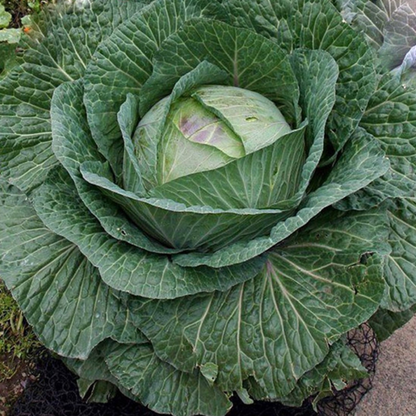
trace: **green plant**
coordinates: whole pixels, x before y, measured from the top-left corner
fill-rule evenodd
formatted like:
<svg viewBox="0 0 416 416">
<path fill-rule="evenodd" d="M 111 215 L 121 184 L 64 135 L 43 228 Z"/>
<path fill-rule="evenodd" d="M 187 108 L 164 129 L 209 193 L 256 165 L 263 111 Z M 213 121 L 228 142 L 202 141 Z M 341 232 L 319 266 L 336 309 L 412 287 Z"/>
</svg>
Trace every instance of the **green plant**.
<svg viewBox="0 0 416 416">
<path fill-rule="evenodd" d="M 42 2 L 40 0 L 36 0 L 32 2 L 28 2 L 28 5 L 34 12 L 39 13 L 41 10 Z"/>
<path fill-rule="evenodd" d="M 32 20 L 31 13 L 37 14 L 41 11 L 41 7 L 49 3 L 46 1 L 41 1 L 37 0 L 33 3 L 29 2 L 28 4 L 24 1 L 9 0 L 0 2 L 0 79 L 17 64 L 19 52 L 24 43 L 26 35 L 30 35 L 32 31 L 32 26 L 36 25 Z"/>
<path fill-rule="evenodd" d="M 34 13 L 37 14 L 45 7 L 55 4 L 56 0 L 36 0 L 32 1 L 24 0 L 0 0 L 0 4 L 5 7 L 6 11 L 11 14 L 12 18 L 9 24 L 9 27 L 14 28 L 20 28 L 26 24 L 21 20 L 26 16 L 30 16 Z"/>
<path fill-rule="evenodd" d="M 17 363 L 16 358 L 22 360 L 29 359 L 34 351 L 40 346 L 35 336 L 24 320 L 23 314 L 9 292 L 5 287 L 3 282 L 0 281 L 0 373 L 0 382 L 13 376 L 17 369 Z"/>
<path fill-rule="evenodd" d="M 21 30 L 13 28 L 8 28 L 12 17 L 11 14 L 6 11 L 4 6 L 0 3 L 0 75 L 6 66 L 8 61 L 13 58 L 14 52 L 17 44 L 20 40 L 21 34 Z"/>
<path fill-rule="evenodd" d="M 17 29 L 9 28 L 8 27 L 12 19 L 12 15 L 6 11 L 4 5 L 0 4 L 0 42 L 6 42 L 10 44 L 14 44 L 18 43 L 20 39 L 21 31 Z"/>
<path fill-rule="evenodd" d="M 268 2 L 233 0 L 167 0 L 122 2 L 97 0 L 60 4 L 40 20 L 37 41 L 29 45 L 22 64 L 0 82 L 0 152 L 2 183 L 0 223 L 0 272 L 41 341 L 60 356 L 79 377 L 80 393 L 92 400 L 106 401 L 117 389 L 161 413 L 224 415 L 231 405 L 228 397 L 235 392 L 248 404 L 252 399 L 279 400 L 294 406 L 313 393 L 319 398 L 366 372 L 344 343 L 344 334 L 367 320 L 391 322 L 383 332 L 384 337 L 411 316 L 409 309 L 416 303 L 415 190 L 416 97 L 412 56 L 416 42 L 403 28 L 416 14 L 408 4 L 358 1 L 273 0 Z M 397 45 L 385 55 L 388 44 Z"/>
</svg>

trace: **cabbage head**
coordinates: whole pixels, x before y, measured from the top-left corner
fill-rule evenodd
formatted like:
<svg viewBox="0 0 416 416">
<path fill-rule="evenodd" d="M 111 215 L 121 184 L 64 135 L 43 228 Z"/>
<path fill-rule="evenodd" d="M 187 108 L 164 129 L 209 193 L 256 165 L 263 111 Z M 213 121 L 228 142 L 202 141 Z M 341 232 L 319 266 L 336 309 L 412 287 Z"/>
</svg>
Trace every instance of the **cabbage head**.
<svg viewBox="0 0 416 416">
<path fill-rule="evenodd" d="M 118 391 L 158 412 L 182 416 L 223 416 L 229 411 L 233 394 L 248 402 L 271 399 L 295 406 L 311 395 L 324 396 L 367 374 L 359 360 L 344 343 L 347 332 L 368 321 L 384 339 L 409 318 L 416 302 L 416 10 L 413 1 L 321 0 L 73 0 L 61 2 L 35 20 L 18 65 L 0 80 L 0 273 L 44 346 L 57 353 L 77 376 L 81 396 L 93 401 L 107 401 Z"/>
</svg>

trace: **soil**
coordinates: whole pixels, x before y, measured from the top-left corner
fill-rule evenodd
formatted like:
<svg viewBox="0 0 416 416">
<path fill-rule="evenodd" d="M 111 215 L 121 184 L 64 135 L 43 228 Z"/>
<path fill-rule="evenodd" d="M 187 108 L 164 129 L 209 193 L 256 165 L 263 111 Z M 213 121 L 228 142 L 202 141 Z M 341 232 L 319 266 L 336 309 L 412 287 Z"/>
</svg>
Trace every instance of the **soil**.
<svg viewBox="0 0 416 416">
<path fill-rule="evenodd" d="M 8 354 L 0 356 L 0 363 L 7 368 L 12 370 L 12 375 L 8 377 L 0 372 L 0 416 L 6 416 L 8 410 L 13 403 L 23 392 L 27 385 L 37 378 L 31 374 L 33 365 L 30 361 L 21 360 Z"/>
</svg>

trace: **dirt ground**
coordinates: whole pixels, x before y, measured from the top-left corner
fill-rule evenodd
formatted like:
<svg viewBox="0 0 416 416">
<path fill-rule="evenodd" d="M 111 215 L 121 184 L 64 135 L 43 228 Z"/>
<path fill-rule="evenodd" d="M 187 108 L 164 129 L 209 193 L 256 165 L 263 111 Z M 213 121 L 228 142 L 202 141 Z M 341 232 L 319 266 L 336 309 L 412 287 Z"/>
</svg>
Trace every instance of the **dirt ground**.
<svg viewBox="0 0 416 416">
<path fill-rule="evenodd" d="M 11 370 L 13 375 L 9 378 L 4 378 L 0 379 L 0 416 L 7 416 L 7 411 L 13 402 L 24 390 L 28 383 L 33 382 L 36 378 L 31 374 L 32 363 L 29 361 L 23 361 L 9 355 L 0 355 L 0 360 L 3 364 L 7 364 L 7 367 Z"/>
<path fill-rule="evenodd" d="M 373 388 L 363 399 L 356 411 L 355 416 L 416 416 L 416 316 L 411 321 L 399 330 L 391 337 L 381 344 L 381 351 L 376 371 Z"/>
</svg>

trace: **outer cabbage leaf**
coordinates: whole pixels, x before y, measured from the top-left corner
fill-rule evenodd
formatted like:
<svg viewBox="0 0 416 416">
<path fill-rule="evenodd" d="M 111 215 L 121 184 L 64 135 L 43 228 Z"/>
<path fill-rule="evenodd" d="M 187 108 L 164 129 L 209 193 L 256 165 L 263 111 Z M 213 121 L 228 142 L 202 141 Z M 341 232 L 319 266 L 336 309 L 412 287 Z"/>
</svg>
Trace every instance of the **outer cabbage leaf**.
<svg viewBox="0 0 416 416">
<path fill-rule="evenodd" d="M 331 345 L 329 352 L 325 359 L 313 369 L 302 376 L 299 380 L 295 388 L 290 392 L 288 396 L 278 399 L 283 403 L 289 406 L 300 407 L 305 400 L 315 395 L 313 403 L 315 407 L 319 400 L 326 396 L 333 395 L 334 388 L 341 390 L 346 387 L 348 382 L 353 381 L 368 376 L 367 370 L 362 365 L 359 359 L 349 347 L 341 340 Z M 263 400 L 268 398 L 258 384 L 252 378 L 247 381 L 247 388 L 251 396 L 257 400 Z"/>
<path fill-rule="evenodd" d="M 124 143 L 123 172 L 123 187 L 133 192 L 138 195 L 144 195 L 146 192 L 139 163 L 134 154 L 134 148 L 132 140 L 136 127 L 139 122 L 139 98 L 132 94 L 128 94 L 125 101 L 121 106 L 117 116 Z"/>
<path fill-rule="evenodd" d="M 388 204 L 388 213 L 390 224 L 390 230 L 389 241 L 392 248 L 392 252 L 387 258 L 385 269 L 386 291 L 382 304 L 382 308 L 395 312 L 404 311 L 416 304 L 416 239 L 415 235 L 416 225 L 416 200 L 408 198 L 406 199 L 399 199 Z"/>
<path fill-rule="evenodd" d="M 105 196 L 122 206 L 132 219 L 150 235 L 169 246 L 185 250 L 200 249 L 207 251 L 222 247 L 235 241 L 248 240 L 254 236 L 267 235 L 275 223 L 281 219 L 286 218 L 290 213 L 281 209 L 233 208 L 228 209 L 214 208 L 208 205 L 197 206 L 189 205 L 163 198 L 139 198 L 134 193 L 128 192 L 117 186 L 112 180 L 111 173 L 106 165 L 92 162 L 87 162 L 81 165 L 81 172 L 85 180 L 102 191 Z M 259 158 L 265 164 L 269 161 L 267 157 Z M 224 175 L 225 180 L 232 180 L 229 175 Z M 188 197 L 184 195 L 183 200 L 187 201 Z M 250 166 L 251 159 L 246 163 Z M 226 185 L 220 190 L 227 189 Z M 205 185 L 209 181 L 201 183 Z M 199 200 L 203 199 L 203 194 Z"/>
<path fill-rule="evenodd" d="M 378 210 L 367 213 L 342 213 L 330 210 L 280 246 L 269 252 L 266 266 L 258 276 L 223 293 L 202 294 L 169 301 L 158 302 L 130 297 L 128 303 L 135 323 L 151 341 L 158 356 L 184 371 L 191 371 L 196 367 L 215 367 L 218 374 L 207 373 L 212 381 L 225 390 L 242 389 L 247 378 L 254 377 L 269 398 L 283 397 L 290 393 L 301 376 L 322 361 L 328 352 L 329 345 L 350 329 L 354 328 L 367 319 L 376 311 L 384 291 L 384 281 L 382 277 L 382 262 L 379 256 L 361 257 L 370 252 L 387 252 L 386 216 Z"/>
<path fill-rule="evenodd" d="M 325 50 L 330 53 L 337 62 L 339 69 L 336 102 L 326 127 L 326 132 L 335 150 L 341 149 L 355 129 L 360 119 L 370 97 L 376 86 L 374 63 L 375 56 L 363 37 L 357 34 L 350 26 L 343 22 L 340 14 L 328 0 L 313 1 L 297 0 L 285 0 L 273 2 L 242 2 L 238 0 L 227 0 L 223 2 L 226 11 L 215 17 L 229 21 L 238 26 L 246 27 L 276 41 L 281 47 L 289 52 L 296 48 L 319 49 Z"/>
<path fill-rule="evenodd" d="M 105 360 L 111 373 L 125 389 L 129 390 L 132 395 L 142 403 L 157 412 L 174 414 L 178 416 L 204 415 L 211 416 L 224 416 L 231 407 L 231 403 L 223 392 L 217 387 L 212 385 L 196 370 L 192 373 L 184 373 L 157 358 L 150 344 L 134 345 L 123 345 L 116 343 L 108 344 Z"/>
<path fill-rule="evenodd" d="M 168 256 L 149 253 L 123 242 L 111 238 L 102 228 L 96 219 L 83 204 L 79 198 L 75 187 L 71 179 L 63 169 L 59 169 L 39 188 L 34 199 L 34 206 L 40 218 L 51 230 L 75 243 L 92 264 L 98 268 L 104 282 L 115 289 L 141 296 L 152 298 L 173 298 L 201 292 L 207 292 L 215 290 L 225 290 L 229 287 L 256 275 L 264 262 L 263 258 L 258 258 L 248 263 L 231 267 L 220 268 L 214 270 L 203 267 L 195 268 L 184 268 L 172 263 Z"/>
<path fill-rule="evenodd" d="M 389 19 L 388 11 L 384 7 L 383 2 L 378 0 L 374 1 L 360 0 L 335 0 L 334 2 L 337 6 L 346 22 L 347 22 L 358 31 L 364 33 L 369 44 L 377 50 L 382 45 L 384 38 L 383 29 L 386 23 Z M 393 5 L 395 2 L 391 0 L 386 2 Z"/>
<path fill-rule="evenodd" d="M 307 156 L 302 171 L 301 178 L 301 182 L 293 199 L 299 201 L 304 197 L 307 190 L 311 186 L 311 181 L 323 154 L 325 135 L 325 126 L 336 99 L 336 93 L 335 88 L 339 73 L 337 64 L 329 53 L 319 50 L 296 49 L 291 56 L 291 64 L 298 82 L 300 93 L 299 103 L 303 112 L 302 116 L 308 121 L 306 133 L 306 146 Z"/>
<path fill-rule="evenodd" d="M 79 169 L 82 162 L 90 161 L 104 161 L 103 157 L 99 152 L 90 132 L 86 119 L 86 114 L 83 105 L 83 84 L 82 79 L 72 83 L 67 83 L 57 88 L 52 101 L 51 115 L 53 135 L 53 150 L 57 158 L 68 172 L 75 183 L 79 196 L 92 214 L 99 219 L 101 225 L 110 236 L 117 239 L 154 253 L 174 253 L 178 250 L 171 249 L 150 238 L 131 222 L 119 206 L 103 196 L 100 191 L 97 191 L 83 180 Z"/>
<path fill-rule="evenodd" d="M 102 281 L 97 271 L 79 251 L 75 245 L 53 233 L 42 224 L 26 197 L 15 188 L 1 182 L 0 248 L 2 253 L 0 268 L 2 277 L 42 343 L 55 352 L 64 356 L 85 359 L 96 345 L 104 339 L 111 337 L 122 342 L 139 342 L 145 338 L 132 326 L 128 312 L 119 298 L 119 294 L 108 287 Z"/>
<path fill-rule="evenodd" d="M 416 3 L 411 1 L 406 1 L 400 0 L 398 6 L 391 15 L 389 20 L 384 27 L 384 41 L 378 53 L 382 65 L 390 70 L 399 65 L 400 65 L 408 51 L 416 44 Z"/>
<path fill-rule="evenodd" d="M 86 360 L 82 360 L 70 358 L 61 358 L 62 360 L 69 369 L 79 377 L 77 381 L 79 392 L 82 398 L 90 402 L 96 402 L 105 403 L 114 396 L 117 391 L 117 380 L 110 372 L 104 358 L 106 347 L 108 343 L 107 341 L 103 341 L 92 351 Z"/>
<path fill-rule="evenodd" d="M 297 110 L 295 105 L 298 95 L 296 81 L 287 56 L 277 44 L 251 31 L 237 28 L 218 21 L 198 19 L 186 23 L 183 28 L 167 39 L 162 45 L 155 57 L 155 65 L 153 74 L 143 88 L 141 100 L 141 111 L 142 115 L 156 102 L 166 95 L 180 77 L 194 68 L 203 60 L 207 60 L 228 73 L 227 85 L 232 85 L 254 91 L 259 93 L 283 106 L 287 111 L 283 111 L 290 121 L 294 116 Z M 256 58 L 261 56 L 261 60 Z"/>
<path fill-rule="evenodd" d="M 89 380 L 82 379 L 78 379 L 77 382 L 80 396 L 88 402 L 99 403 L 107 403 L 111 399 L 115 397 L 118 390 L 116 386 L 109 382 L 100 380 L 93 382 Z"/>
<path fill-rule="evenodd" d="M 376 334 L 378 342 L 382 342 L 391 336 L 396 330 L 400 328 L 408 322 L 414 315 L 416 311 L 416 306 L 412 306 L 410 309 L 399 312 L 394 312 L 384 309 L 380 309 L 370 318 L 369 323 L 371 327 Z"/>
<path fill-rule="evenodd" d="M 367 370 L 362 365 L 357 355 L 346 345 L 342 342 L 338 342 L 330 348 L 330 352 L 325 359 L 312 370 L 304 375 L 299 381 L 296 387 L 287 398 L 282 399 L 282 403 L 289 406 L 301 406 L 304 400 L 313 395 L 316 395 L 313 401 L 313 405 L 316 411 L 317 403 L 323 398 L 334 394 L 334 389 L 340 391 L 348 387 L 348 383 L 368 376 Z"/>
<path fill-rule="evenodd" d="M 14 45 L 2 43 L 0 45 L 0 53 L 1 57 L 0 62 L 0 80 L 5 77 L 11 68 L 16 64 L 15 59 L 15 49 L 16 49 L 15 45 Z"/>
<path fill-rule="evenodd" d="M 99 344 L 85 361 L 73 359 L 63 359 L 64 363 L 75 373 L 79 376 L 78 385 L 81 395 L 89 401 L 100 402 L 106 402 L 119 389 L 129 398 L 140 402 L 156 411 L 187 415 L 199 414 L 218 415 L 224 415 L 231 405 L 226 395 L 217 388 L 209 385 L 197 371 L 191 375 L 182 373 L 157 358 L 148 342 L 137 343 L 133 345 L 121 344 L 108 340 Z M 185 395 L 185 400 L 177 400 L 178 393 Z M 183 403 L 188 403 L 184 408 Z"/>
<path fill-rule="evenodd" d="M 2 142 L 0 149 L 0 161 L 2 168 L 2 175 L 22 190 L 28 191 L 43 182 L 48 172 L 57 162 L 51 150 L 51 131 L 49 111 L 52 95 L 55 88 L 62 83 L 83 76 L 86 64 L 99 43 L 106 37 L 133 11 L 140 9 L 146 1 L 120 2 L 116 0 L 94 0 L 81 6 L 77 1 L 63 7 L 62 13 L 57 20 L 54 13 L 45 16 L 46 22 L 38 28 L 45 31 L 38 34 L 42 42 L 37 39 L 30 44 L 23 58 L 23 64 L 18 66 L 3 79 L 0 86 L 0 116 L 2 120 L 0 128 L 0 138 Z"/>
<path fill-rule="evenodd" d="M 90 354 L 87 359 L 83 360 L 71 358 L 62 358 L 63 362 L 75 373 L 81 378 L 85 380 L 96 381 L 96 380 L 114 382 L 112 383 L 117 383 L 117 379 L 113 376 L 109 370 L 104 358 L 108 350 L 108 346 L 113 344 L 115 342 L 113 341 L 106 340 L 97 345 Z M 137 342 L 137 344 L 148 344 L 147 340 L 143 338 L 142 342 Z"/>
<path fill-rule="evenodd" d="M 394 70 L 394 73 L 398 75 L 401 79 L 404 85 L 408 85 L 414 88 L 416 87 L 416 44 L 409 51 L 404 58 L 400 66 Z"/>
<path fill-rule="evenodd" d="M 401 64 L 405 56 L 408 52 L 416 43 L 416 4 L 411 0 L 378 0 L 374 1 L 360 0 L 336 0 L 335 2 L 340 10 L 345 20 L 353 26 L 357 32 L 363 32 L 366 36 L 368 41 L 378 52 L 379 61 L 383 68 L 390 70 Z"/>
<path fill-rule="evenodd" d="M 408 88 L 398 75 L 389 73 L 382 77 L 376 92 L 372 97 L 360 124 L 369 133 L 378 140 L 390 162 L 390 168 L 388 172 L 361 191 L 341 202 L 338 207 L 342 209 L 364 209 L 379 204 L 387 198 L 404 197 L 413 197 L 416 188 L 416 90 L 412 87 Z"/>
</svg>

